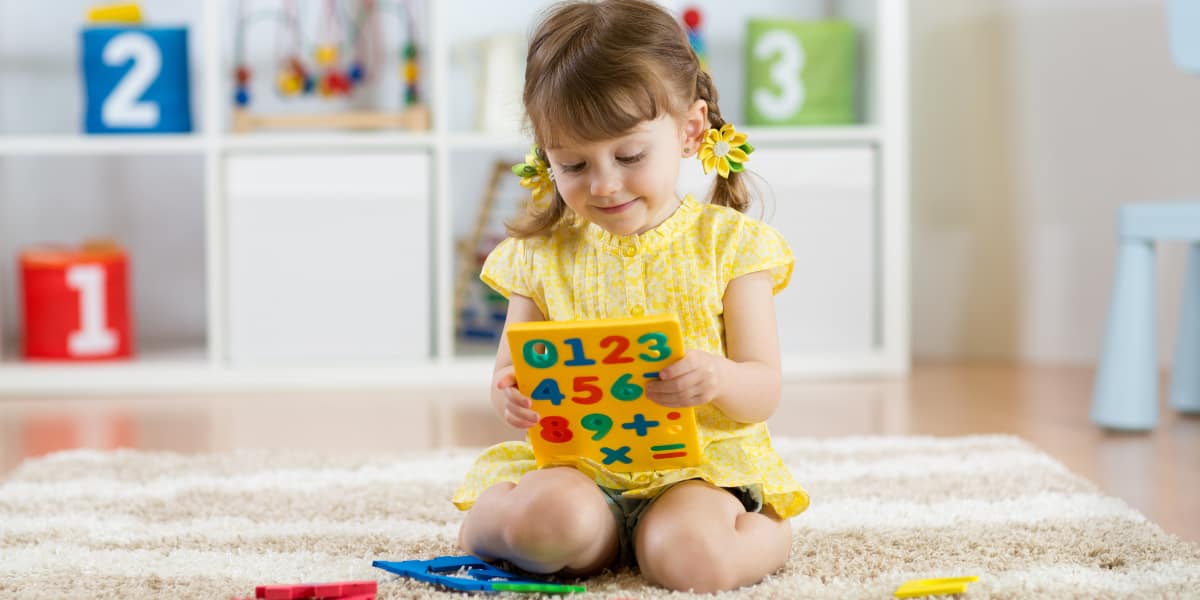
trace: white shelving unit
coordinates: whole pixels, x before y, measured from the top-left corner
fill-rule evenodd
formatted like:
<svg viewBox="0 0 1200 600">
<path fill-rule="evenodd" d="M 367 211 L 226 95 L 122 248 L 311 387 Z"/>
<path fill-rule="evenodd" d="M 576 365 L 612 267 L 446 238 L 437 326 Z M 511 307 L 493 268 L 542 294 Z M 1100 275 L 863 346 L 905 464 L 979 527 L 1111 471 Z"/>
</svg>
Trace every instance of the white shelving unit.
<svg viewBox="0 0 1200 600">
<path fill-rule="evenodd" d="M 77 31 L 59 32 L 71 17 L 81 18 L 90 2 L 36 3 L 0 1 L 0 347 L 0 394 L 287 389 L 321 387 L 388 387 L 484 384 L 490 375 L 489 352 L 455 340 L 452 298 L 456 270 L 455 241 L 468 231 L 492 161 L 521 159 L 529 142 L 518 134 L 476 132 L 471 117 L 472 82 L 463 62 L 478 41 L 490 35 L 526 31 L 537 11 L 549 2 L 491 3 L 457 0 L 421 3 L 419 31 L 424 43 L 422 92 L 434 118 L 431 132 L 318 132 L 230 134 L 232 0 L 142 2 L 151 20 L 190 25 L 194 134 L 171 136 L 89 136 L 80 134 Z M 861 34 L 860 125 L 832 127 L 747 128 L 759 151 L 751 165 L 770 183 L 769 221 L 786 234 L 799 260 L 791 286 L 778 299 L 786 377 L 903 374 L 909 366 L 907 1 L 895 0 L 760 0 L 743 3 L 695 2 L 708 16 L 705 34 L 725 116 L 741 122 L 741 24 L 747 16 L 842 17 L 856 23 Z M 427 235 L 426 280 L 409 281 L 407 289 L 431 308 L 429 314 L 409 317 L 428 326 L 420 359 L 236 361 L 231 316 L 234 235 L 230 165 L 244 157 L 424 156 L 428 166 L 427 225 L 394 224 L 394 235 Z M 138 356 L 130 362 L 80 365 L 29 363 L 19 360 L 16 255 L 21 246 L 43 239 L 71 243 L 96 235 L 113 235 L 131 249 Z M 701 195 L 708 189 L 695 164 L 680 187 Z M 55 90 L 57 100 L 33 106 L 28 97 Z M 58 32 L 27 47 L 39 28 Z M 63 199 L 79 196 L 66 210 Z M 162 218 L 148 225 L 146 213 Z M 675 10 L 683 2 L 663 2 Z"/>
</svg>

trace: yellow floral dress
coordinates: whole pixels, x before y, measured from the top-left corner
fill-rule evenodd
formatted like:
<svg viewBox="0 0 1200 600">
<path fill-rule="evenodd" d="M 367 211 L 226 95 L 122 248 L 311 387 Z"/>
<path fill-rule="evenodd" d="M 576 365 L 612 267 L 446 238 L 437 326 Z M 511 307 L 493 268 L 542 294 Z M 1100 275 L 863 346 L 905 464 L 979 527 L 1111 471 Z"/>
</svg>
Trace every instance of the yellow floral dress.
<svg viewBox="0 0 1200 600">
<path fill-rule="evenodd" d="M 772 227 L 727 207 L 698 203 L 688 195 L 673 214 L 657 227 L 639 235 L 616 236 L 591 223 L 559 227 L 547 236 L 505 240 L 489 254 L 480 278 L 507 298 L 513 293 L 531 298 L 548 320 L 578 320 L 674 313 L 679 317 L 685 347 L 725 356 L 722 298 L 728 283 L 734 278 L 757 271 L 769 271 L 777 294 L 790 280 L 794 259 L 784 238 Z M 574 465 L 604 487 L 621 490 L 627 498 L 651 498 L 673 483 L 698 478 L 721 487 L 749 487 L 761 492 L 764 503 L 782 517 L 792 517 L 806 509 L 810 499 L 771 446 L 766 423 L 743 424 L 730 419 L 711 403 L 695 408 L 704 461 L 698 466 L 671 470 L 624 473 L 611 472 L 594 463 Z M 498 482 L 517 482 L 522 475 L 537 468 L 531 448 L 526 442 L 506 442 L 488 448 L 475 462 L 452 499 L 459 510 L 468 510 L 484 490 Z"/>
</svg>

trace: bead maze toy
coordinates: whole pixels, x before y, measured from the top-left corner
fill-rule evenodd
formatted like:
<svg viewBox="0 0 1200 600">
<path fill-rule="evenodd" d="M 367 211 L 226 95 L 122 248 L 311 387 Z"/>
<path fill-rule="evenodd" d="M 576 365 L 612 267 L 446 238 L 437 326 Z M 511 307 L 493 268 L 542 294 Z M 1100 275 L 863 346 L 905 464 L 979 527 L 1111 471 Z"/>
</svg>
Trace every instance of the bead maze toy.
<svg viewBox="0 0 1200 600">
<path fill-rule="evenodd" d="M 644 382 L 658 378 L 658 371 L 681 359 L 684 351 L 677 316 L 668 315 L 617 319 L 520 323 L 509 326 L 507 334 L 519 390 L 532 399 L 541 420 L 527 433 L 538 465 L 570 464 L 582 457 L 615 472 L 649 471 L 698 465 L 701 459 L 693 408 L 670 408 L 655 403 L 644 397 Z"/>
<path fill-rule="evenodd" d="M 494 567 L 472 556 L 443 556 L 430 560 L 414 560 L 394 562 L 386 561 L 373 561 L 372 566 L 398 575 L 441 586 L 457 591 L 562 594 L 582 593 L 587 591 L 584 586 L 552 583 L 525 579 Z M 465 571 L 465 577 L 445 575 Z"/>
<path fill-rule="evenodd" d="M 303 27 L 297 0 L 281 0 L 280 10 L 248 11 L 249 0 L 238 0 L 234 55 L 234 104 L 232 126 L 235 133 L 264 128 L 323 128 L 374 129 L 397 128 L 412 130 L 428 130 L 430 118 L 427 108 L 419 101 L 419 51 L 411 2 L 385 3 L 369 0 L 352 3 L 325 0 L 323 14 L 315 32 Z M 253 72 L 250 66 L 246 45 L 249 28 L 260 20 L 267 19 L 277 23 L 275 51 L 276 73 L 274 79 L 276 93 L 287 100 L 311 96 L 362 104 L 355 97 L 359 89 L 371 85 L 379 76 L 386 61 L 382 22 L 384 11 L 401 18 L 406 38 L 399 48 L 400 70 L 404 83 L 401 111 L 350 110 L 304 114 L 261 114 L 251 111 Z"/>
</svg>

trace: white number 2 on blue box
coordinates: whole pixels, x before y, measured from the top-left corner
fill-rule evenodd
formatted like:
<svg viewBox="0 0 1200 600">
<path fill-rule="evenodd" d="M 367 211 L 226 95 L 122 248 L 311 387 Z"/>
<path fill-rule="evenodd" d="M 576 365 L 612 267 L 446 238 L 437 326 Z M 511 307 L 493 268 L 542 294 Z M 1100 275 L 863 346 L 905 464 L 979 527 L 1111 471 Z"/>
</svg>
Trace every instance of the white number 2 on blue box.
<svg viewBox="0 0 1200 600">
<path fill-rule="evenodd" d="M 181 27 L 158 28 L 140 27 L 95 27 L 82 30 L 82 63 L 85 92 L 85 131 L 89 133 L 183 133 L 192 131 L 188 58 L 188 29 Z"/>
</svg>

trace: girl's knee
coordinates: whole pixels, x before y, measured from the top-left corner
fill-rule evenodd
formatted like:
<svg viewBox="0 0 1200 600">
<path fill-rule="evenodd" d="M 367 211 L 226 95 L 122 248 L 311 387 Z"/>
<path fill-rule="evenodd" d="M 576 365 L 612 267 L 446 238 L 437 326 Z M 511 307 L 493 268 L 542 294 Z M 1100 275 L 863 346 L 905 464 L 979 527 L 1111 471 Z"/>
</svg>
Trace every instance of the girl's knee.
<svg viewBox="0 0 1200 600">
<path fill-rule="evenodd" d="M 508 482 L 500 482 L 486 489 L 480 494 L 460 525 L 458 535 L 458 545 L 463 551 L 486 560 L 492 556 L 489 552 L 495 552 L 495 544 L 489 541 L 494 539 L 498 526 L 503 523 L 505 510 L 508 503 L 508 496 L 515 484 Z"/>
<path fill-rule="evenodd" d="M 635 535 L 635 546 L 638 562 L 646 579 L 654 584 L 674 590 L 693 590 L 697 592 L 716 592 L 753 584 L 785 564 L 791 545 L 790 527 L 786 522 L 771 518 L 769 514 L 734 512 L 724 498 L 693 487 L 692 491 L 681 490 L 644 518 Z"/>
<path fill-rule="evenodd" d="M 593 544 L 603 532 L 603 528 L 613 522 L 613 517 L 601 492 L 589 480 L 586 486 L 563 482 L 562 487 L 544 485 L 513 498 L 514 502 L 510 509 L 510 519 L 505 526 L 503 535 L 512 548 L 534 556 L 568 555 Z"/>
<path fill-rule="evenodd" d="M 736 587 L 737 575 L 730 552 L 727 536 L 718 535 L 711 527 L 685 523 L 680 520 L 663 520 L 644 524 L 638 530 L 636 538 L 636 552 L 638 563 L 643 575 L 650 583 L 674 590 L 704 592 L 727 590 Z"/>
<path fill-rule="evenodd" d="M 509 484 L 503 489 L 494 486 L 480 496 L 476 509 L 486 502 L 485 513 L 469 516 L 462 530 L 473 529 L 468 535 L 460 535 L 464 549 L 474 554 L 491 549 L 493 555 L 510 560 L 524 569 L 537 572 L 553 572 L 566 568 L 587 567 L 595 556 L 602 558 L 604 541 L 609 538 L 615 539 L 615 522 L 603 495 L 592 481 L 576 471 L 564 469 L 547 469 L 526 474 L 517 485 Z M 493 540 L 480 548 L 471 547 L 469 538 L 475 537 Z M 474 536 L 476 524 L 487 531 Z"/>
</svg>

